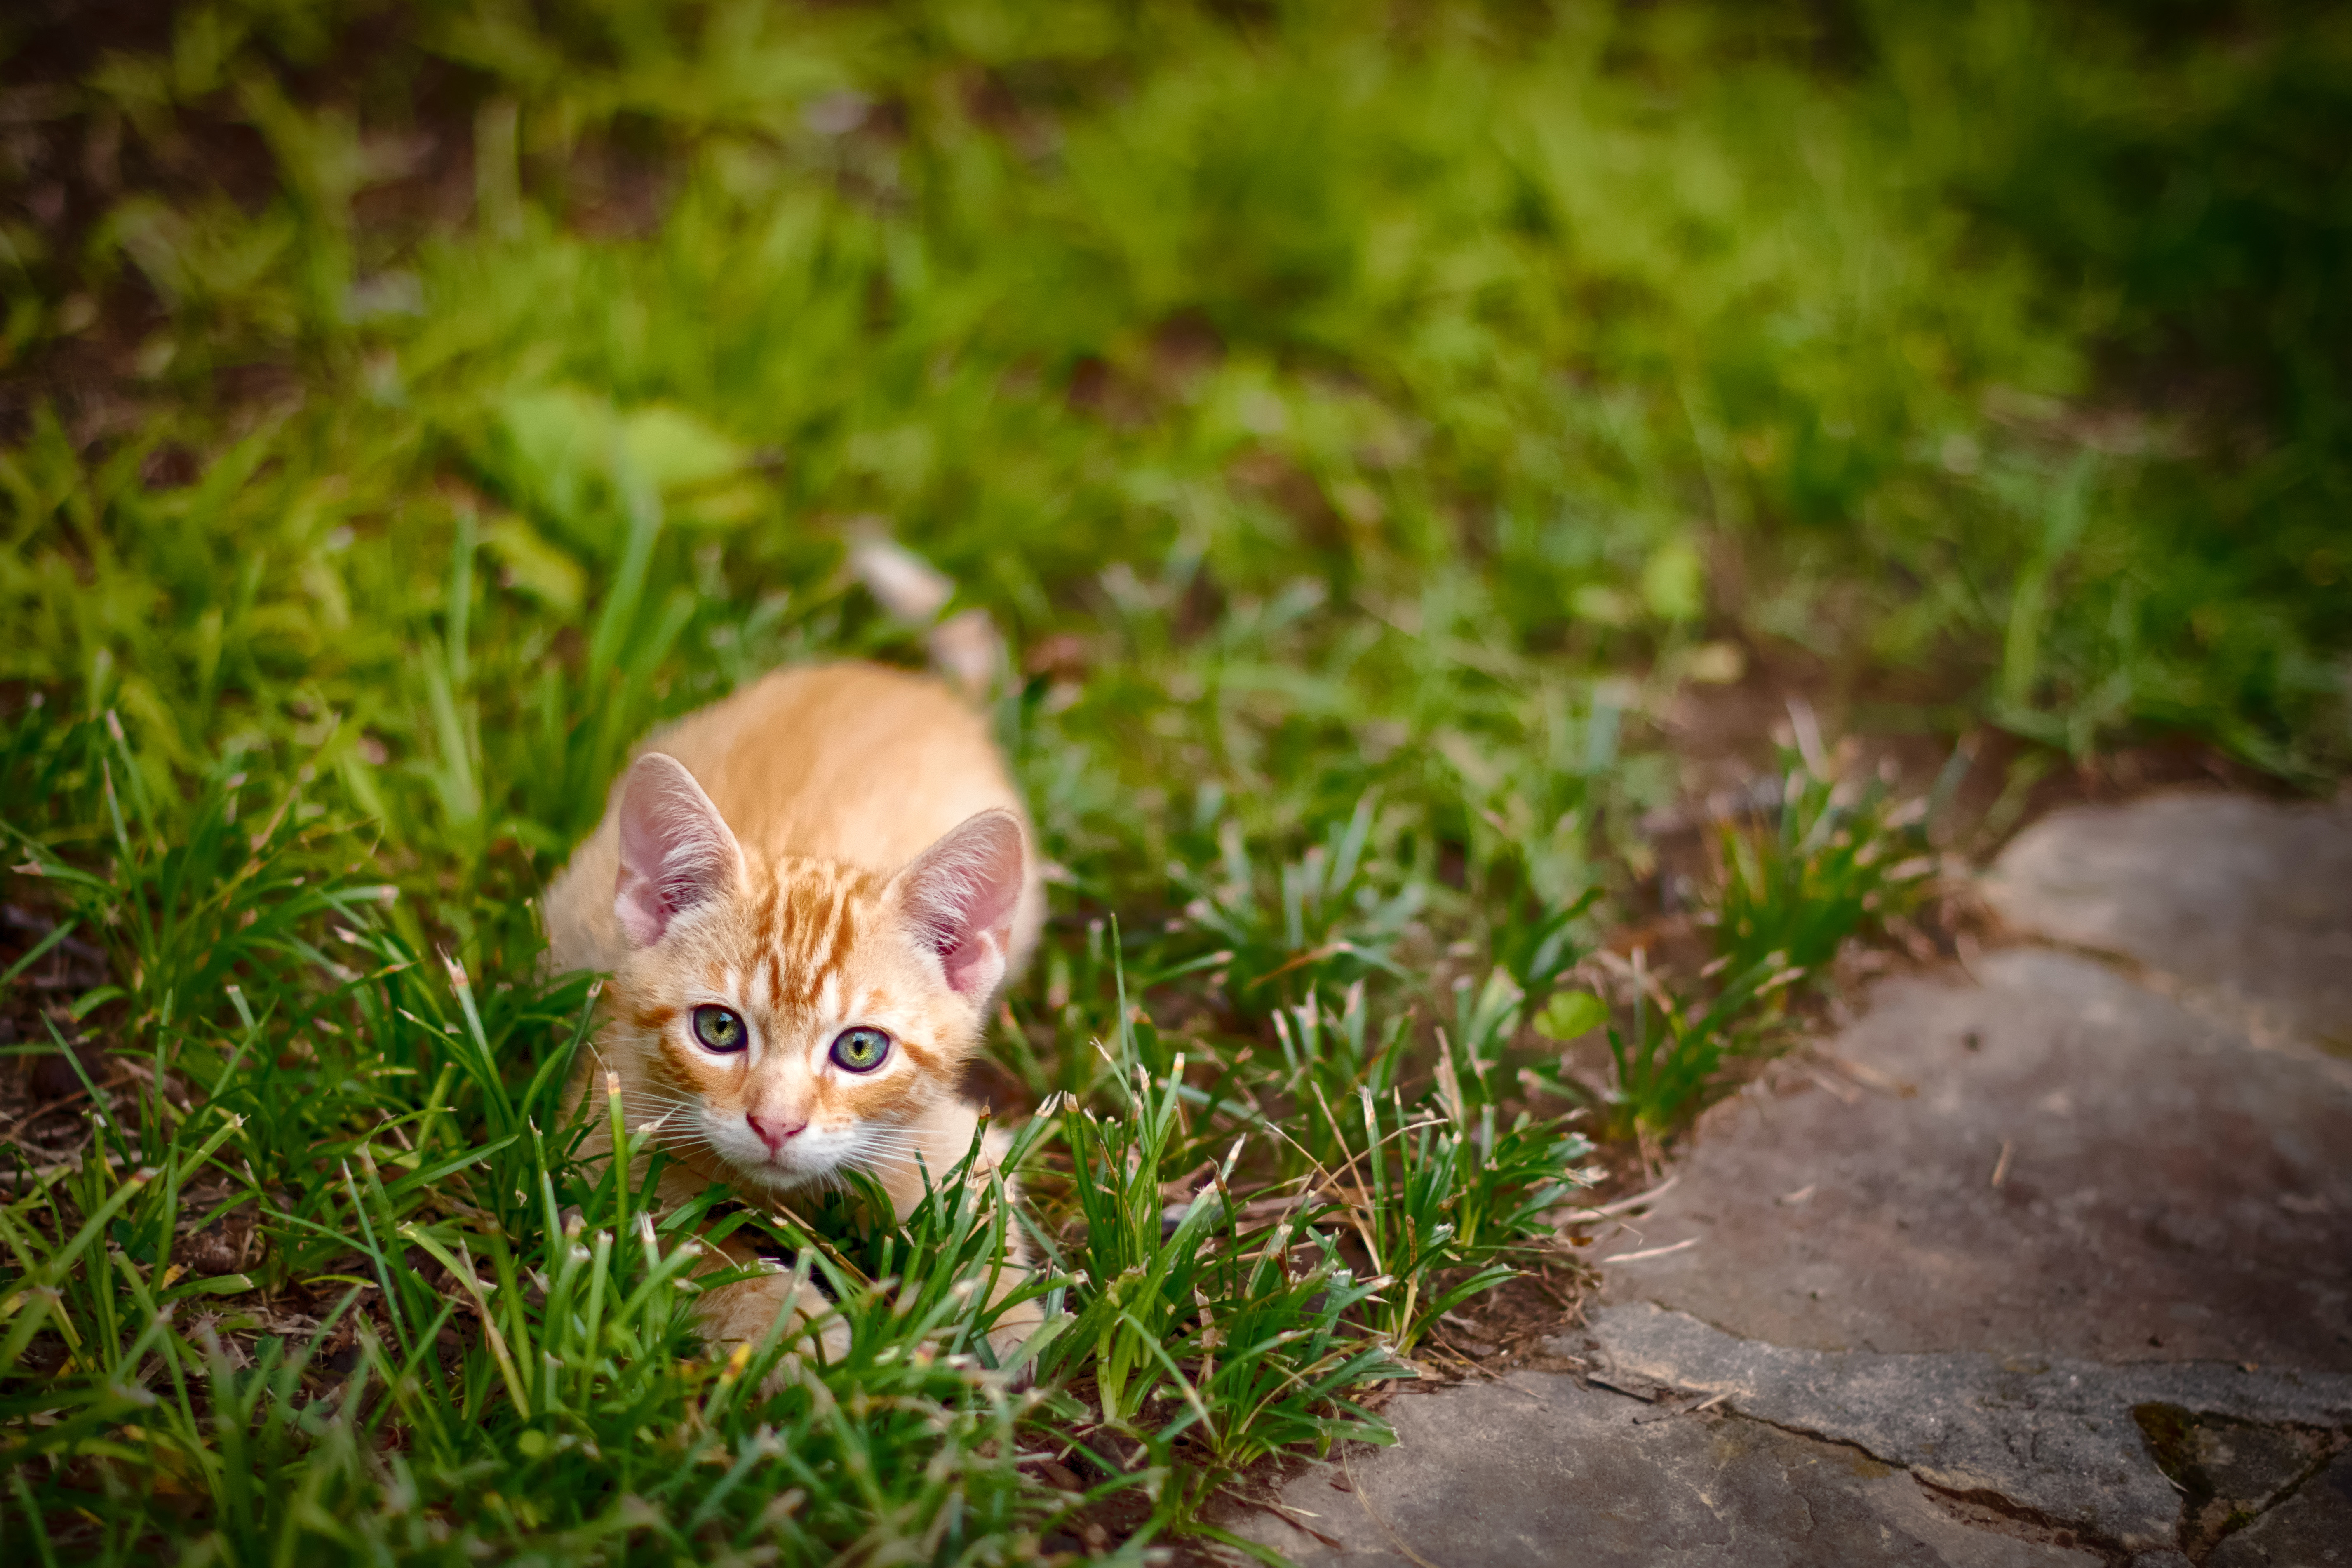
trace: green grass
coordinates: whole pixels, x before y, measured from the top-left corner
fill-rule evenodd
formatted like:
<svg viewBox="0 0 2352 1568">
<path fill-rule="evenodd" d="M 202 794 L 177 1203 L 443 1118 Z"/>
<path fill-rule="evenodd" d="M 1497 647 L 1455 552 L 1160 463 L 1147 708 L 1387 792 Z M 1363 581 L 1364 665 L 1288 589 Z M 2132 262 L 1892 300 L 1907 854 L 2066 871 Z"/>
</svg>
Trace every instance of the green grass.
<svg viewBox="0 0 2352 1568">
<path fill-rule="evenodd" d="M 1718 960 L 1736 972 L 1769 971 L 1819 976 L 1852 936 L 1906 913 L 1936 864 L 1925 832 L 1927 799 L 1893 807 L 1882 781 L 1843 784 L 1801 766 L 1789 768 L 1780 807 L 1769 826 L 1727 823 L 1717 830 L 1717 847 L 1723 865 L 1713 923 Z"/>
<path fill-rule="evenodd" d="M 1375 1400 L 1443 1313 L 1545 1256 L 1546 1214 L 1601 1157 L 1579 1135 L 1659 1139 L 1784 1033 L 1785 995 L 1901 902 L 1918 847 L 1895 802 L 1798 770 L 1778 816 L 1725 837 L 1709 900 L 1720 970 L 1612 975 L 1595 944 L 1639 900 L 1641 817 L 1681 789 L 1666 722 L 1679 690 L 1746 660 L 1797 669 L 1878 723 L 1949 735 L 1990 722 L 2056 756 L 2181 732 L 2296 782 L 2328 780 L 2346 761 L 2347 246 L 2352 27 L 2323 9 L 2248 2 L 2201 32 L 2138 11 L 1981 0 L 1942 6 L 885 6 L 237 0 L 99 40 L 2 23 L 0 810 L 5 1019 L 30 1119 L 0 1133 L 0 1552 L 12 1561 L 1020 1561 L 1116 1524 L 1132 1552 L 1189 1528 L 1220 1478 L 1269 1452 L 1384 1436 Z M 688 1331 L 688 1228 L 577 1162 L 558 1102 L 591 1014 L 586 981 L 543 976 L 534 896 L 594 819 L 635 737 L 783 659 L 924 655 L 845 569 L 849 545 L 880 529 L 925 554 L 1005 631 L 1016 666 L 994 709 L 1055 868 L 1048 940 L 992 1042 L 1032 1200 L 950 1187 L 900 1227 L 785 1237 L 856 1329 L 848 1358 L 766 1390 L 791 1343 L 713 1362 Z M 1018 1394 L 987 1373 L 988 1274 L 1009 1225 L 1029 1227 L 1056 1324 Z M 1564 1082 L 1545 1042 L 1608 1026 L 1607 1070 Z"/>
</svg>

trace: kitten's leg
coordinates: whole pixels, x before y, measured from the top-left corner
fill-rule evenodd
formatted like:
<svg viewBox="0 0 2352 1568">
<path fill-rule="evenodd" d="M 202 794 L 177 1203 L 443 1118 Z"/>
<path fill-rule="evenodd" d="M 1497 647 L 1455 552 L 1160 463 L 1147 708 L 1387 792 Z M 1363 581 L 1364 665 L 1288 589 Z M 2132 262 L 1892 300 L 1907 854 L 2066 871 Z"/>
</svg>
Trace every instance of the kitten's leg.
<svg viewBox="0 0 2352 1568">
<path fill-rule="evenodd" d="M 944 1174 L 968 1154 L 980 1119 L 976 1108 L 959 1100 L 931 1107 L 907 1128 L 919 1140 L 925 1170 Z M 999 1366 L 1007 1363 L 1045 1320 L 1042 1300 L 1033 1298 L 1005 1307 L 987 1334 L 990 1349 Z M 1007 1214 L 1003 1258 L 991 1288 L 992 1304 L 1021 1290 L 1031 1281 L 1029 1243 L 1015 1214 Z M 968 1179 L 985 1183 L 996 1173 L 1012 1140 L 1003 1129 L 992 1126 L 983 1138 L 980 1159 Z M 920 1174 L 895 1173 L 900 1179 L 887 1183 L 902 1218 L 921 1198 Z M 1009 1174 L 1004 1181 L 1005 1198 L 1017 1207 L 1020 1190 Z M 1016 1384 L 1026 1384 L 1034 1372 L 1025 1366 L 1014 1376 Z"/>
<path fill-rule="evenodd" d="M 1000 1366 L 1007 1364 L 1045 1321 L 1044 1300 L 1033 1297 L 1003 1308 L 987 1335 L 992 1353 Z M 1003 1265 L 991 1295 L 992 1302 L 998 1302 L 1031 1283 L 1028 1241 L 1016 1218 L 1009 1217 Z M 1014 1387 L 1025 1386 L 1034 1376 L 1034 1363 L 1020 1367 L 1013 1379 Z M 1018 1186 L 1008 1177 L 1005 1185 L 1008 1200 L 1018 1205 Z"/>
<path fill-rule="evenodd" d="M 793 1272 L 779 1268 L 775 1272 L 705 1290 L 696 1302 L 697 1325 L 707 1346 L 714 1352 L 733 1351 L 737 1346 L 757 1346 L 764 1341 L 781 1314 L 794 1314 L 805 1322 L 821 1322 L 814 1340 L 827 1363 L 845 1356 L 851 1345 L 847 1324 L 831 1310 L 833 1304 L 812 1284 L 803 1280 L 795 1293 Z M 789 1383 L 808 1341 L 803 1335 L 802 1349 L 790 1350 L 762 1385 L 762 1394 L 774 1394 Z M 785 1328 L 788 1339 L 798 1325 Z"/>
</svg>

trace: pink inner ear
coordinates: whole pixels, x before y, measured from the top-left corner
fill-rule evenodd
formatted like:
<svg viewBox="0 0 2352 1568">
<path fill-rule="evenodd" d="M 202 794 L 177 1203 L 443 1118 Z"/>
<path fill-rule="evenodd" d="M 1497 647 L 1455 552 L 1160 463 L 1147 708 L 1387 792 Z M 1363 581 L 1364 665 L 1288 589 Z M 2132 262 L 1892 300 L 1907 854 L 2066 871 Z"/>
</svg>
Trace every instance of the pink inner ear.
<svg viewBox="0 0 2352 1568">
<path fill-rule="evenodd" d="M 1012 923 L 1025 881 L 1025 850 L 1021 826 L 1012 813 L 1000 809 L 981 813 L 944 836 L 901 872 L 895 886 L 900 903 L 922 942 L 939 956 L 950 985 L 959 993 L 983 1001 L 1003 977 Z"/>
<path fill-rule="evenodd" d="M 1002 936 L 994 931 L 981 931 L 959 942 L 940 954 L 950 987 L 961 994 L 983 996 L 992 992 L 1002 978 L 1006 963 Z"/>
<path fill-rule="evenodd" d="M 740 854 L 735 840 L 706 793 L 683 765 L 664 753 L 646 753 L 633 765 L 625 784 L 619 815 L 619 863 L 614 899 L 615 915 L 631 942 L 641 948 L 657 943 L 677 916 L 720 895 L 740 874 Z"/>
</svg>

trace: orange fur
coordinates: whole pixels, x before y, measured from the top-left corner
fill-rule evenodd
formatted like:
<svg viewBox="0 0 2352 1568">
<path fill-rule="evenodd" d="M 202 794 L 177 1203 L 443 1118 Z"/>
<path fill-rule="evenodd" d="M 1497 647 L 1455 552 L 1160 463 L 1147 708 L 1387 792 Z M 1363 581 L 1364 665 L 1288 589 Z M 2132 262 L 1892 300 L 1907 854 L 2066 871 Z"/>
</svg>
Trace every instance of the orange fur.
<svg viewBox="0 0 2352 1568">
<path fill-rule="evenodd" d="M 970 1150 L 979 1115 L 955 1090 L 961 1066 L 980 1042 L 995 987 L 1024 963 L 1042 921 L 1043 900 L 1025 816 L 982 719 L 933 681 L 870 665 L 844 664 L 781 670 L 649 737 L 596 830 L 550 889 L 543 908 L 555 966 L 609 971 L 596 1060 L 584 1068 L 575 1096 L 614 1075 L 632 1129 L 650 1124 L 671 1160 L 661 1195 L 675 1202 L 723 1182 L 753 1201 L 785 1205 L 855 1166 L 877 1176 L 902 1215 Z M 1006 818 L 974 818 L 1006 812 L 1019 826 L 1019 880 L 985 932 L 950 954 L 936 939 L 946 910 L 976 887 L 974 863 L 1014 852 Z M 779 1310 L 821 1310 L 814 1297 L 788 1303 L 777 1276 L 706 1292 L 699 1304 L 706 1335 L 719 1342 L 759 1338 Z M 694 1008 L 723 1005 L 746 1021 L 752 1044 L 730 1056 L 702 1048 L 692 1032 Z M 880 1068 L 858 1075 L 830 1059 L 832 1042 L 852 1026 L 883 1029 L 893 1044 Z M 1037 1320 L 1016 1308 L 995 1337 L 1007 1351 Z M 644 877 L 646 842 L 685 846 Z M 798 1129 L 772 1146 L 760 1129 Z M 590 1152 L 609 1152 L 609 1141 L 592 1133 Z M 690 785 L 659 759 L 682 764 Z M 712 808 L 725 828 L 704 826 Z"/>
</svg>

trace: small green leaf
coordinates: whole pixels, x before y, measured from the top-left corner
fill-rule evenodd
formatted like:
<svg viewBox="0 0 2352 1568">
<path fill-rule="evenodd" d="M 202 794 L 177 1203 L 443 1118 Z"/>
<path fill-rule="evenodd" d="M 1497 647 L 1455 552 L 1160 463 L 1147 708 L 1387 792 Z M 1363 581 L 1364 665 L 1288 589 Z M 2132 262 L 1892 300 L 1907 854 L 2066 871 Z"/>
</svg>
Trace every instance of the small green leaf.
<svg viewBox="0 0 2352 1568">
<path fill-rule="evenodd" d="M 709 484 L 740 471 L 747 458 L 741 447 L 696 416 L 672 405 L 656 405 L 631 411 L 621 422 L 620 440 L 628 458 L 642 478 L 665 493 Z"/>
<path fill-rule="evenodd" d="M 1555 994 L 1532 1023 L 1537 1032 L 1553 1040 L 1564 1042 L 1573 1040 L 1605 1024 L 1610 1014 L 1606 1003 L 1590 992 L 1564 991 Z"/>
<path fill-rule="evenodd" d="M 80 1022 L 98 1007 L 109 1002 L 126 996 L 128 993 L 119 985 L 107 984 L 96 988 L 79 996 L 68 1008 L 68 1015 L 77 1023 Z"/>
<path fill-rule="evenodd" d="M 484 533 L 484 542 L 504 568 L 503 581 L 566 616 L 576 613 L 585 597 L 586 576 L 583 568 L 571 555 L 546 540 L 520 517 L 509 514 L 493 521 Z"/>
<path fill-rule="evenodd" d="M 1698 552 L 1686 542 L 1675 541 L 1658 549 L 1644 565 L 1640 583 L 1642 596 L 1652 613 L 1664 621 L 1683 622 L 1697 619 L 1704 608 L 1705 573 Z"/>
<path fill-rule="evenodd" d="M 527 505 L 583 543 L 600 543 L 603 531 L 586 517 L 591 481 L 604 473 L 607 454 L 615 442 L 616 416 L 609 400 L 568 387 L 525 391 L 509 395 L 496 412 L 495 438 L 484 454 L 494 477 L 517 502 Z"/>
</svg>

